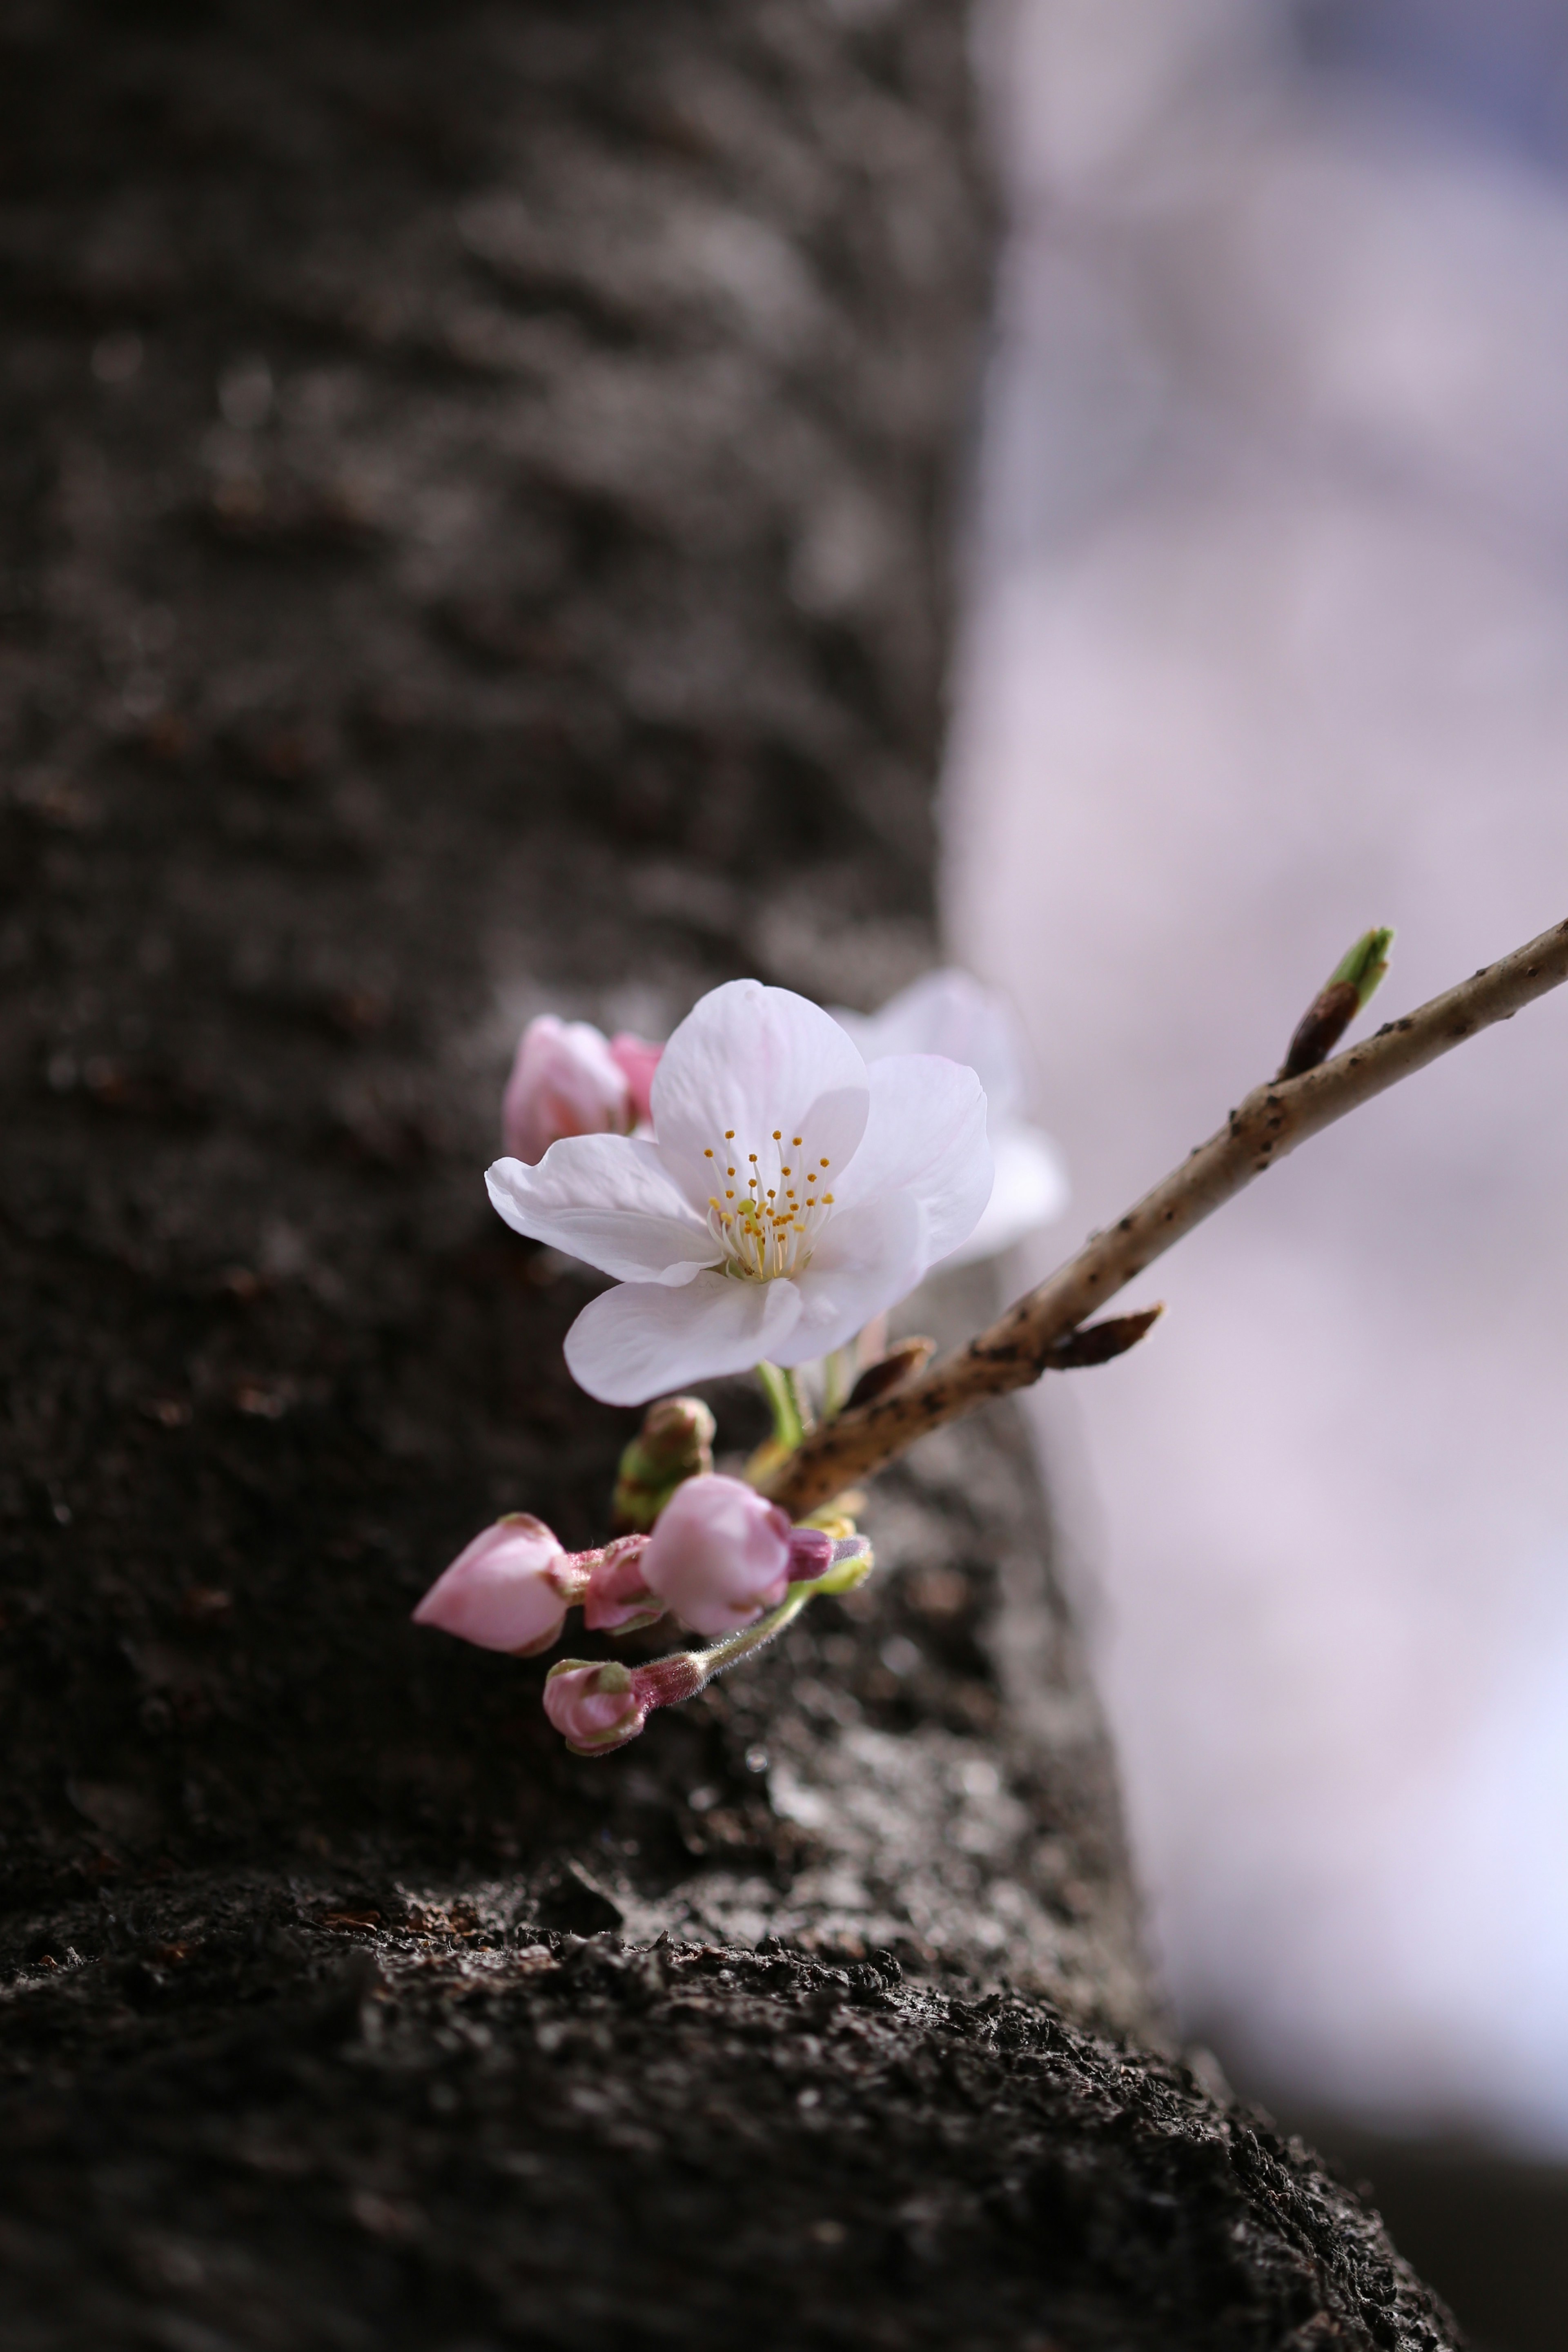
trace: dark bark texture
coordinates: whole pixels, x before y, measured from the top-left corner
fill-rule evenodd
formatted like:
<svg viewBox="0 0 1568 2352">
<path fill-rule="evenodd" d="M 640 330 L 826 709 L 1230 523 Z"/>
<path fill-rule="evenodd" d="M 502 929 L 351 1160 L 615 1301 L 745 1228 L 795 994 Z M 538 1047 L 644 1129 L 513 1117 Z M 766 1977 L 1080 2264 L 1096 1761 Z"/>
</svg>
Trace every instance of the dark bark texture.
<svg viewBox="0 0 1568 2352">
<path fill-rule="evenodd" d="M 987 219 L 971 153 L 963 16 L 947 0 L 643 0 L 622 6 L 6 4 L 0 11 L 0 892 L 4 1467 L 0 1486 L 0 2340 L 7 2349 L 563 2346 L 1437 2347 L 1451 2330 L 1355 2199 L 1165 2052 L 1141 1966 L 1105 1739 L 1075 1649 L 1022 1433 L 1006 1413 L 929 1441 L 872 1498 L 879 1577 L 615 1759 L 572 1759 L 539 1713 L 543 1669 L 466 1650 L 406 1622 L 432 1574 L 498 1509 L 535 1509 L 575 1546 L 600 1538 L 626 1417 L 574 1391 L 559 1347 L 588 1281 L 496 1223 L 479 1184 L 518 1021 L 545 1004 L 654 1029 L 715 980 L 750 971 L 828 999 L 873 1002 L 931 958 L 931 808 L 954 456 L 976 373 Z M 737 1383 L 713 1391 L 726 1445 L 756 1438 L 758 1406 Z"/>
</svg>

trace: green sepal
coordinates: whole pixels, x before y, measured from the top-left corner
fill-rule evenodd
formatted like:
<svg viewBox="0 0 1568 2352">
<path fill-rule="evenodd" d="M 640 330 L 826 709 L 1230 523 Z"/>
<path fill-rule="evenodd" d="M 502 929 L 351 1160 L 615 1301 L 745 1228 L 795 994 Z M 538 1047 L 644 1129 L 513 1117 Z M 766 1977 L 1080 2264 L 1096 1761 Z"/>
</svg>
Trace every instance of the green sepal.
<svg viewBox="0 0 1568 2352">
<path fill-rule="evenodd" d="M 649 1407 L 640 1430 L 621 1455 L 612 1507 L 612 1522 L 617 1533 L 648 1533 L 677 1487 L 691 1477 L 711 1472 L 715 1422 L 710 1410 L 700 1400 L 685 1396 L 663 1399 Z"/>
</svg>

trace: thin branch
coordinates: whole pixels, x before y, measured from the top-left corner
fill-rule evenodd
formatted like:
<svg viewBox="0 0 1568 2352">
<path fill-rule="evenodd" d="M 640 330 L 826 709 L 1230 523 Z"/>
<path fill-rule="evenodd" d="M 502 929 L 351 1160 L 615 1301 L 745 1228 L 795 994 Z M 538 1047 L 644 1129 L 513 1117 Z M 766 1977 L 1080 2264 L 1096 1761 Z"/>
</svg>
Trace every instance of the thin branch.
<svg viewBox="0 0 1568 2352">
<path fill-rule="evenodd" d="M 1304 1076 L 1256 1087 L 1213 1138 L 1199 1147 L 1110 1230 L 1092 1236 L 1083 1250 L 970 1342 L 888 1394 L 822 1423 L 775 1473 L 768 1490 L 798 1517 L 885 1464 L 920 1437 L 995 1397 L 1030 1384 L 1064 1358 L 1064 1347 L 1081 1322 L 1174 1244 L 1300 1143 L 1477 1033 L 1568 980 L 1568 920 L 1514 952 Z"/>
</svg>

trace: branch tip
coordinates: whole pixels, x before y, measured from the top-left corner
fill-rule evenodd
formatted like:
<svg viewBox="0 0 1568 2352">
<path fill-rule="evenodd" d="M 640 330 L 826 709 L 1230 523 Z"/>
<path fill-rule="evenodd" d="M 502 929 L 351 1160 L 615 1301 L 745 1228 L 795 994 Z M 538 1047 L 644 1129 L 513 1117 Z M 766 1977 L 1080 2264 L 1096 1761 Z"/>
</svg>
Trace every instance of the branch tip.
<svg viewBox="0 0 1568 2352">
<path fill-rule="evenodd" d="M 1367 1004 L 1386 973 L 1394 933 L 1390 927 L 1376 927 L 1364 933 L 1345 954 L 1298 1025 L 1278 1076 L 1279 1081 L 1300 1076 L 1321 1064 L 1332 1051 L 1351 1022 Z"/>
<path fill-rule="evenodd" d="M 1562 923 L 1402 1017 L 1352 1051 L 1305 1073 L 1285 1096 L 1261 1085 L 1232 1113 L 1224 1127 L 1170 1171 L 1120 1224 L 1100 1234 L 974 1339 L 881 1396 L 822 1423 L 787 1459 L 773 1461 L 757 1482 L 797 1518 L 875 1471 L 924 1435 L 988 1401 L 1032 1383 L 1060 1360 L 1056 1352 L 1111 1296 L 1259 1175 L 1312 1136 L 1474 1034 L 1568 981 L 1568 923 Z M 1371 932 L 1358 944 L 1359 977 L 1332 983 L 1369 993 L 1386 961 L 1387 938 Z"/>
</svg>

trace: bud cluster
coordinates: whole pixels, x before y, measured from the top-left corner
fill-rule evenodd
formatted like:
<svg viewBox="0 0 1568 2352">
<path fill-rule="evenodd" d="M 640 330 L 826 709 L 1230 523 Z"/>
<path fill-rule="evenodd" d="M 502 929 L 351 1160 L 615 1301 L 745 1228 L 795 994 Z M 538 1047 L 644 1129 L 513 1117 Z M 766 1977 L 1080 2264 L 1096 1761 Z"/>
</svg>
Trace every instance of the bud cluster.
<svg viewBox="0 0 1568 2352">
<path fill-rule="evenodd" d="M 568 1553 L 544 1522 L 528 1514 L 510 1514 L 473 1539 L 414 1611 L 415 1619 L 485 1648 L 527 1656 L 549 1648 L 560 1638 L 570 1608 L 581 1605 L 587 1630 L 628 1633 L 670 1613 L 694 1633 L 721 1637 L 713 1651 L 682 1654 L 632 1669 L 617 1662 L 563 1661 L 546 1684 L 545 1711 L 580 1753 L 599 1753 L 637 1735 L 651 1709 L 689 1697 L 735 1656 L 770 1637 L 794 1608 L 831 1578 L 845 1589 L 870 1568 L 869 1550 L 858 1537 L 839 1540 L 819 1526 L 793 1527 L 786 1514 L 739 1479 L 704 1472 L 677 1486 L 650 1533 L 633 1532 L 594 1550 Z"/>
</svg>

